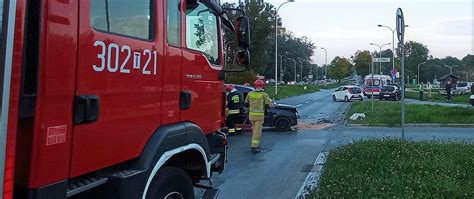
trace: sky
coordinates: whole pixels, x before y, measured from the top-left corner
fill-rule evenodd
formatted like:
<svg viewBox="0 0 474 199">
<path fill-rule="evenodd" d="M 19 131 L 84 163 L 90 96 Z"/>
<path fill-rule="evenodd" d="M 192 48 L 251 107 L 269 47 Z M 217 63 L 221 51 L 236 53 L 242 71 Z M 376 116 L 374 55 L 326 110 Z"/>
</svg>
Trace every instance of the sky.
<svg viewBox="0 0 474 199">
<path fill-rule="evenodd" d="M 324 52 L 320 47 L 327 48 L 328 64 L 336 56 L 342 56 L 348 58 L 358 50 L 379 51 L 378 47 L 369 45 L 372 43 L 383 44 L 392 42 L 392 32 L 387 28 L 376 27 L 380 24 L 395 28 L 395 16 L 397 8 L 402 8 L 405 18 L 405 24 L 409 25 L 405 32 L 405 41 L 413 40 L 425 44 L 434 57 L 443 58 L 447 56 L 453 56 L 461 59 L 468 54 L 474 54 L 474 25 L 473 18 L 474 0 L 364 0 L 360 1 L 352 0 L 295 0 L 295 2 L 285 4 L 280 8 L 279 13 L 283 20 L 283 26 L 297 36 L 305 36 L 311 39 L 318 48 L 314 51 L 313 62 L 319 65 L 324 64 L 325 60 Z M 286 0 L 264 0 L 274 5 L 279 5 Z M 238 2 L 238 0 L 221 0 L 221 3 L 226 2 Z M 386 45 L 382 50 L 393 47 L 391 45 Z M 395 34 L 395 43 L 399 42 Z"/>
</svg>

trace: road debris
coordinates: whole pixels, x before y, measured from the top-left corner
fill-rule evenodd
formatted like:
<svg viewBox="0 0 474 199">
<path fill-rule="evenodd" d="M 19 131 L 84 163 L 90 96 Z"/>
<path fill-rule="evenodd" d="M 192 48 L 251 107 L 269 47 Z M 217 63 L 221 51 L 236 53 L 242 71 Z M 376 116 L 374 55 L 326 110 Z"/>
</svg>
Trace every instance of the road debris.
<svg viewBox="0 0 474 199">
<path fill-rule="evenodd" d="M 363 113 L 355 113 L 350 117 L 349 118 L 349 119 L 354 120 L 356 120 L 361 119 L 366 117 L 367 116 Z"/>
</svg>

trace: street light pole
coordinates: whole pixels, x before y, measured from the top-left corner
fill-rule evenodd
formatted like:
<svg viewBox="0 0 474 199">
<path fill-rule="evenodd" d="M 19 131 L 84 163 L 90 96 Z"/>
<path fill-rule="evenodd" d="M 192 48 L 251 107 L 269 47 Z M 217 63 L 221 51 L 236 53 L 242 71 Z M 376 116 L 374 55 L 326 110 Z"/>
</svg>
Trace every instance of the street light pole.
<svg viewBox="0 0 474 199">
<path fill-rule="evenodd" d="M 394 43 L 395 45 L 394 41 L 395 33 L 396 30 L 391 28 L 391 27 L 383 25 L 380 25 L 380 24 L 376 26 L 380 27 L 384 27 L 390 29 L 390 30 L 392 33 L 392 69 L 394 69 L 395 63 L 394 65 L 395 57 L 395 52 Z M 408 27 L 408 25 L 405 25 L 405 27 Z"/>
<path fill-rule="evenodd" d="M 303 79 L 302 73 L 303 69 L 303 62 L 302 60 L 300 67 L 301 65 L 300 76 L 300 81 L 304 80 Z"/>
<path fill-rule="evenodd" d="M 324 69 L 325 80 L 326 78 L 327 80 L 327 50 L 323 47 L 321 47 L 322 51 L 323 49 L 325 53 L 325 64 L 323 69 Z"/>
<path fill-rule="evenodd" d="M 381 58 L 381 53 L 383 46 L 391 44 L 389 43 L 388 43 L 381 45 L 373 43 L 370 43 L 370 45 L 373 45 L 379 47 L 379 58 Z M 379 73 L 382 74 L 381 69 L 381 62 L 379 62 Z"/>
<path fill-rule="evenodd" d="M 277 55 L 280 56 L 280 81 L 282 81 L 283 77 L 283 73 L 282 66 L 284 55 Z"/>
<path fill-rule="evenodd" d="M 450 74 L 454 74 L 452 72 L 452 68 L 457 67 L 457 65 L 452 66 L 444 65 L 446 67 L 450 68 Z"/>
<path fill-rule="evenodd" d="M 281 7 L 285 4 L 287 3 L 294 2 L 294 0 L 286 0 L 288 1 L 284 2 L 281 4 L 279 6 L 276 10 L 275 15 L 275 95 L 279 94 L 278 93 L 278 59 L 278 43 L 277 39 L 278 35 L 278 12 Z"/>
<path fill-rule="evenodd" d="M 418 66 L 418 70 L 417 77 L 418 81 L 417 81 L 419 86 L 420 82 L 420 65 L 427 63 L 425 62 L 421 62 L 423 63 L 419 63 Z"/>
<path fill-rule="evenodd" d="M 389 29 L 390 29 L 390 30 L 392 33 L 392 70 L 393 70 L 395 65 L 394 63 L 395 59 L 395 55 L 394 42 L 395 30 L 391 28 L 388 26 L 382 25 L 378 25 L 378 27 L 385 27 Z"/>
</svg>

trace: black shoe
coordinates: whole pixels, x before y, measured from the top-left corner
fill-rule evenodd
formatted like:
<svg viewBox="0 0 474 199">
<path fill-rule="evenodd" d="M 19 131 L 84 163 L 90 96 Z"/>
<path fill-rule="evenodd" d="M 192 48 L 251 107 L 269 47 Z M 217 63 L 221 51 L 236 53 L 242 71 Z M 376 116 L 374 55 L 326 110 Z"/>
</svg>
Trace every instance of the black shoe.
<svg viewBox="0 0 474 199">
<path fill-rule="evenodd" d="M 251 148 L 252 152 L 256 153 L 260 153 L 261 149 L 260 151 L 260 147 L 255 148 L 253 147 Z"/>
</svg>

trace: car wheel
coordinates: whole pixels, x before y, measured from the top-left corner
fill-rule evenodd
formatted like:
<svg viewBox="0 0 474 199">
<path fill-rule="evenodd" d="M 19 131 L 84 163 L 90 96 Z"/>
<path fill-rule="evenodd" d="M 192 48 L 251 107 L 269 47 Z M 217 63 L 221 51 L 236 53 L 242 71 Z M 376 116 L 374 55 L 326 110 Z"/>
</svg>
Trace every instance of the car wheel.
<svg viewBox="0 0 474 199">
<path fill-rule="evenodd" d="M 336 96 L 334 95 L 333 94 L 332 98 L 335 103 L 336 100 Z"/>
<path fill-rule="evenodd" d="M 291 123 L 290 119 L 289 119 L 285 117 L 280 117 L 275 120 L 274 125 L 277 131 L 289 131 L 291 127 Z"/>
<path fill-rule="evenodd" d="M 183 170 L 178 168 L 169 167 L 165 167 L 160 169 L 156 175 L 155 175 L 151 185 L 146 196 L 147 199 L 162 198 L 194 198 L 194 194 L 193 185 L 192 181 L 189 175 Z"/>
<path fill-rule="evenodd" d="M 348 103 L 349 99 L 346 95 L 344 99 L 346 103 L 347 101 Z"/>
</svg>

